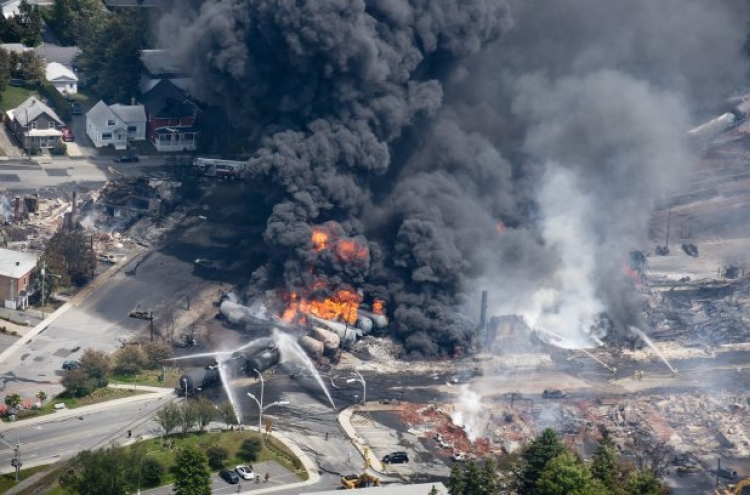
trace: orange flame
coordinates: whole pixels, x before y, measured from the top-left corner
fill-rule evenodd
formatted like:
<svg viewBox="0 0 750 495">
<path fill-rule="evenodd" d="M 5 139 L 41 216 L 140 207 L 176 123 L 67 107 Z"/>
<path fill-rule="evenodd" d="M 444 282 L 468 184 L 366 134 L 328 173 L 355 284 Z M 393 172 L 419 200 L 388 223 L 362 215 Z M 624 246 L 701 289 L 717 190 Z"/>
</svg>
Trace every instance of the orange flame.
<svg viewBox="0 0 750 495">
<path fill-rule="evenodd" d="M 313 245 L 313 249 L 316 251 L 320 251 L 327 248 L 329 241 L 329 237 L 327 233 L 322 229 L 318 227 L 313 227 L 312 241 Z"/>
<path fill-rule="evenodd" d="M 360 260 L 366 259 L 369 254 L 368 248 L 357 241 L 352 239 L 346 240 L 341 239 L 336 245 L 336 252 L 340 260 L 344 262 L 349 263 Z"/>
<path fill-rule="evenodd" d="M 375 299 L 372 305 L 372 309 L 373 313 L 380 315 L 384 315 L 384 311 L 385 301 L 384 301 L 380 299 Z"/>
<path fill-rule="evenodd" d="M 342 289 L 334 293 L 331 297 L 322 300 L 310 299 L 299 299 L 296 293 L 291 293 L 289 306 L 285 310 L 281 316 L 284 321 L 293 321 L 300 314 L 311 314 L 320 318 L 330 320 L 342 320 L 352 325 L 356 323 L 358 315 L 357 310 L 361 302 L 361 298 L 355 291 Z"/>
</svg>

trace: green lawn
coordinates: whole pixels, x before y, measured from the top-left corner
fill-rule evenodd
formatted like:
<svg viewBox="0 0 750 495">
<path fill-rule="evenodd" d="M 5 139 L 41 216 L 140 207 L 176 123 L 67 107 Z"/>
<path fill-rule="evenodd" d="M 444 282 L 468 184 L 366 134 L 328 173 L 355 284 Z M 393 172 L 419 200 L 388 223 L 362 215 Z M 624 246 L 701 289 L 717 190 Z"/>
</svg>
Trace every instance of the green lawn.
<svg viewBox="0 0 750 495">
<path fill-rule="evenodd" d="M 30 96 L 34 96 L 39 97 L 38 93 L 32 89 L 24 87 L 9 86 L 2 93 L 2 98 L 0 101 L 0 109 L 3 112 L 17 107 L 22 103 Z"/>
<path fill-rule="evenodd" d="M 164 438 L 158 438 L 144 441 L 143 445 L 147 456 L 160 462 L 164 468 L 165 474 L 162 480 L 163 485 L 175 482 L 171 470 L 175 463 L 175 457 L 179 448 L 190 445 L 204 452 L 210 445 L 220 445 L 228 451 L 229 457 L 224 465 L 230 468 L 240 464 L 252 464 L 235 456 L 244 440 L 250 438 L 258 438 L 258 434 L 251 431 L 227 431 L 219 433 L 189 433 L 184 436 L 180 434 L 167 437 L 166 442 Z M 302 464 L 283 444 L 271 437 L 266 443 L 255 462 L 275 461 L 295 474 L 301 480 L 308 480 L 308 473 L 303 469 L 294 467 Z M 45 493 L 52 495 L 69 495 L 70 492 L 57 485 L 57 480 L 62 469 L 58 469 L 46 477 L 46 481 L 37 484 L 38 487 L 46 487 Z"/>
<path fill-rule="evenodd" d="M 9 473 L 0 475 L 0 493 L 4 493 L 11 489 L 16 484 L 15 479 L 15 473 Z M 47 466 L 39 466 L 32 468 L 26 469 L 22 469 L 19 474 L 20 480 L 24 480 L 39 472 L 50 468 Z"/>
<path fill-rule="evenodd" d="M 117 399 L 143 394 L 147 392 L 129 389 L 100 388 L 88 396 L 80 398 L 74 398 L 61 395 L 49 400 L 39 409 L 35 409 L 25 410 L 16 415 L 16 420 L 21 420 L 29 418 L 51 414 L 55 412 L 54 405 L 58 403 L 64 403 L 67 409 L 74 409 L 79 407 L 91 405 Z M 3 417 L 2 422 L 9 422 L 7 417 Z"/>
<path fill-rule="evenodd" d="M 166 474 L 163 480 L 163 484 L 173 483 L 174 479 L 171 470 L 175 463 L 175 456 L 179 448 L 190 445 L 203 452 L 213 445 L 221 445 L 229 454 L 224 466 L 231 467 L 241 464 L 252 464 L 236 456 L 244 440 L 258 437 L 257 432 L 247 431 L 233 431 L 218 433 L 189 433 L 185 435 L 172 435 L 167 438 L 168 446 L 172 441 L 175 448 L 165 447 L 165 438 L 159 438 L 143 441 L 149 457 L 157 460 L 164 466 Z M 283 444 L 272 438 L 264 446 L 255 462 L 275 461 L 298 476 L 301 480 L 306 480 L 308 476 L 304 469 L 297 469 L 294 465 L 301 466 L 299 461 Z"/>
<path fill-rule="evenodd" d="M 143 370 L 140 374 L 132 376 L 120 375 L 112 375 L 109 383 L 127 385 L 133 385 L 137 387 L 137 385 L 171 388 L 176 388 L 179 378 L 184 372 L 174 369 L 167 369 L 164 382 L 160 381 L 161 372 L 158 370 Z"/>
</svg>

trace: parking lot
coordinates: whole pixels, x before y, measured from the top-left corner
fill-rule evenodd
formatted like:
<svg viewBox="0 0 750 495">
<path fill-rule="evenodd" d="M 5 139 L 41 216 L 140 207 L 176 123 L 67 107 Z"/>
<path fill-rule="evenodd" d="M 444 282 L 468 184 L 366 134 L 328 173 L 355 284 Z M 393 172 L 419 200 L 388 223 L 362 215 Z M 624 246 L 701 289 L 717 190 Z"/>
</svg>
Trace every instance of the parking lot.
<svg viewBox="0 0 750 495">
<path fill-rule="evenodd" d="M 351 425 L 355 428 L 357 435 L 363 439 L 378 459 L 382 459 L 387 454 L 402 451 L 406 452 L 410 462 L 401 464 L 389 464 L 384 466 L 388 472 L 395 472 L 406 478 L 412 479 L 423 476 L 436 477 L 447 477 L 450 472 L 451 460 L 434 440 L 418 436 L 419 432 L 411 432 L 406 430 L 406 426 L 402 423 L 396 412 L 380 410 L 382 411 L 356 411 L 351 418 Z"/>
</svg>

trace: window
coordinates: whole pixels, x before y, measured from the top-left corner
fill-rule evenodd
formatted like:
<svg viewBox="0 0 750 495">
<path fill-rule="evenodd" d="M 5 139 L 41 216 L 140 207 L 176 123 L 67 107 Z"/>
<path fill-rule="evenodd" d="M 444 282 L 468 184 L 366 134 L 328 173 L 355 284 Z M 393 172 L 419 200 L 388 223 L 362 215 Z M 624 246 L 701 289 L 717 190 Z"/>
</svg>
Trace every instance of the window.
<svg viewBox="0 0 750 495">
<path fill-rule="evenodd" d="M 114 119 L 108 119 L 107 124 L 108 126 L 112 126 L 116 125 L 116 123 Z"/>
<path fill-rule="evenodd" d="M 49 124 L 49 129 L 54 129 L 56 128 L 55 123 L 54 121 L 50 121 Z"/>
<path fill-rule="evenodd" d="M 128 126 L 127 128 L 127 132 L 130 134 L 136 134 L 138 129 L 137 126 Z"/>
<path fill-rule="evenodd" d="M 32 122 L 31 125 L 31 129 L 37 129 L 37 122 Z"/>
<path fill-rule="evenodd" d="M 183 134 L 182 137 L 183 141 L 192 141 L 194 135 L 191 133 L 185 133 L 187 134 Z"/>
<path fill-rule="evenodd" d="M 112 133 L 110 132 L 104 132 L 106 133 L 102 133 L 101 139 L 104 140 L 111 140 L 112 138 Z"/>
</svg>

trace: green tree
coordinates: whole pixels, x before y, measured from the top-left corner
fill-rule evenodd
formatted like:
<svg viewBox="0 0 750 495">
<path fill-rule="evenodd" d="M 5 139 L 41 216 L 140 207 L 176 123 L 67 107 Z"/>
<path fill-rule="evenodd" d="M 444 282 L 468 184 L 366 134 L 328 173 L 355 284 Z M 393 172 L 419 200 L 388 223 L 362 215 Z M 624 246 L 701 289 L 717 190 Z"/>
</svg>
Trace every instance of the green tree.
<svg viewBox="0 0 750 495">
<path fill-rule="evenodd" d="M 464 491 L 464 471 L 458 463 L 455 463 L 451 469 L 450 475 L 448 483 L 448 493 L 451 495 L 463 495 Z"/>
<path fill-rule="evenodd" d="M 0 93 L 6 89 L 11 77 L 11 55 L 7 50 L 0 48 Z"/>
<path fill-rule="evenodd" d="M 115 364 L 113 368 L 114 373 L 120 375 L 135 375 L 141 372 L 143 368 L 147 363 L 147 356 L 139 345 L 130 345 L 122 348 L 117 351 L 114 357 Z"/>
<path fill-rule="evenodd" d="M 587 467 L 581 463 L 579 459 L 569 452 L 565 452 L 549 461 L 542 472 L 534 490 L 534 495 L 607 495 L 607 491 L 601 483 L 592 477 Z"/>
<path fill-rule="evenodd" d="M 499 491 L 499 481 L 497 473 L 497 465 L 493 457 L 486 457 L 483 462 L 480 469 L 481 489 L 481 493 L 484 495 L 496 495 Z"/>
<path fill-rule="evenodd" d="M 125 495 L 133 492 L 135 488 L 135 482 L 138 478 L 139 461 L 143 453 L 142 449 L 125 450 L 113 445 L 106 448 L 94 451 L 86 450 L 79 453 L 67 464 L 60 480 L 60 484 L 70 491 L 82 495 L 100 495 L 105 493 L 109 495 Z"/>
<path fill-rule="evenodd" d="M 42 390 L 35 395 L 35 397 L 41 402 L 39 403 L 44 403 L 46 400 L 48 396 L 46 392 Z"/>
<path fill-rule="evenodd" d="M 11 60 L 16 62 L 12 67 L 12 74 L 16 77 L 25 80 L 28 85 L 37 85 L 46 82 L 46 66 L 43 58 L 33 51 L 28 50 L 17 54 Z"/>
<path fill-rule="evenodd" d="M 97 388 L 97 382 L 89 377 L 83 369 L 74 369 L 67 372 L 62 378 L 61 383 L 68 394 L 74 397 L 82 397 L 88 395 Z"/>
<path fill-rule="evenodd" d="M 262 448 L 262 444 L 260 440 L 256 438 L 247 438 L 242 444 L 237 455 L 244 460 L 248 462 L 252 462 L 256 460 Z"/>
<path fill-rule="evenodd" d="M 83 353 L 80 360 L 81 368 L 86 374 L 90 378 L 96 382 L 98 387 L 102 387 L 107 386 L 108 382 L 107 376 L 110 371 L 110 356 L 104 351 L 91 348 L 86 348 Z"/>
<path fill-rule="evenodd" d="M 21 41 L 24 45 L 33 47 L 41 44 L 42 40 L 41 31 L 42 33 L 42 19 L 37 5 L 33 5 L 27 0 L 21 0 L 18 8 L 19 14 L 13 18 L 18 23 L 21 36 Z"/>
<path fill-rule="evenodd" d="M 142 346 L 142 348 L 146 355 L 146 367 L 149 369 L 158 369 L 162 364 L 166 360 L 172 356 L 172 348 L 165 342 L 149 342 Z"/>
<path fill-rule="evenodd" d="M 148 46 L 148 30 L 143 28 L 148 24 L 146 9 L 127 9 L 114 13 L 103 20 L 104 29 L 89 30 L 84 34 L 79 35 L 79 45 L 82 50 L 78 60 L 86 73 L 94 78 L 93 88 L 104 100 L 129 103 L 131 98 L 140 96 L 139 81 L 143 66 L 141 60 L 141 51 Z"/>
<path fill-rule="evenodd" d="M 634 470 L 629 477 L 625 489 L 625 493 L 628 495 L 665 495 L 669 493 L 669 488 L 653 474 L 653 472 L 649 470 Z"/>
<path fill-rule="evenodd" d="M 598 480 L 612 493 L 619 492 L 618 473 L 618 458 L 615 445 L 606 429 L 602 429 L 602 437 L 592 458 L 590 470 L 593 477 Z"/>
<path fill-rule="evenodd" d="M 439 491 L 437 489 L 435 485 L 433 485 L 428 493 L 428 495 L 439 495 Z"/>
<path fill-rule="evenodd" d="M 173 493 L 176 495 L 211 495 L 211 485 L 210 472 L 206 456 L 201 452 L 192 447 L 188 446 L 183 448 L 177 453 L 174 470 L 175 482 L 173 486 Z"/>
<path fill-rule="evenodd" d="M 64 230 L 56 233 L 48 241 L 45 251 L 46 260 L 49 271 L 61 277 L 60 283 L 64 285 L 74 284 L 79 286 L 85 284 L 93 277 L 96 264 L 96 257 L 89 238 L 82 230 Z"/>
<path fill-rule="evenodd" d="M 232 404 L 228 401 L 225 401 L 217 405 L 218 414 L 222 421 L 226 423 L 227 429 L 231 424 L 235 424 L 237 421 L 236 413 Z"/>
<path fill-rule="evenodd" d="M 483 495 L 483 489 L 479 466 L 477 464 L 474 460 L 469 460 L 466 464 L 464 471 L 463 482 L 463 495 Z"/>
<path fill-rule="evenodd" d="M 223 468 L 225 462 L 228 457 L 228 453 L 227 450 L 219 445 L 211 445 L 206 449 L 206 453 L 208 460 L 209 466 L 213 469 L 218 470 Z"/>
<path fill-rule="evenodd" d="M 17 410 L 22 403 L 23 402 L 21 396 L 17 393 L 11 393 L 5 397 L 4 401 L 7 406 L 12 410 Z"/>
<path fill-rule="evenodd" d="M 164 431 L 164 435 L 167 436 L 182 423 L 182 414 L 179 407 L 176 404 L 169 402 L 158 411 L 155 417 L 155 419 Z"/>
<path fill-rule="evenodd" d="M 532 441 L 524 451 L 522 455 L 523 463 L 523 467 L 518 480 L 518 491 L 519 495 L 530 495 L 534 494 L 535 486 L 547 464 L 550 460 L 565 452 L 565 448 L 560 441 L 558 436 L 555 431 L 550 428 L 546 428 L 541 435 Z"/>
<path fill-rule="evenodd" d="M 140 470 L 141 470 L 139 478 L 141 487 L 155 487 L 160 485 L 165 472 L 164 467 L 160 462 L 152 458 L 144 458 L 142 462 Z"/>
<path fill-rule="evenodd" d="M 217 411 L 215 405 L 211 401 L 204 397 L 200 397 L 192 403 L 195 411 L 196 422 L 201 432 L 211 421 L 212 421 L 217 417 Z"/>
</svg>

